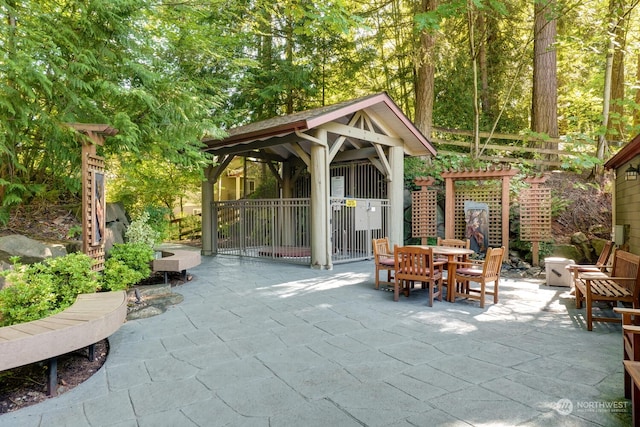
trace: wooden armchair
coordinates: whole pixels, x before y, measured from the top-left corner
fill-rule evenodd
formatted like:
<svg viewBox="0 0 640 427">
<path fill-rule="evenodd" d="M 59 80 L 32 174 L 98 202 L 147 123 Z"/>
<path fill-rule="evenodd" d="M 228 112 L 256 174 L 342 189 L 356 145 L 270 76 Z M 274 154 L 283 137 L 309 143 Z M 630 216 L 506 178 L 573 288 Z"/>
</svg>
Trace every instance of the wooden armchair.
<svg viewBox="0 0 640 427">
<path fill-rule="evenodd" d="M 437 245 L 440 246 L 445 246 L 470 249 L 470 240 L 468 239 L 463 240 L 461 239 L 443 239 L 439 237 L 437 239 Z"/>
<path fill-rule="evenodd" d="M 567 266 L 570 271 L 573 278 L 574 284 L 579 277 L 580 273 L 598 273 L 602 272 L 604 276 L 607 269 L 611 267 L 610 262 L 611 256 L 614 251 L 614 241 L 608 241 L 603 247 L 598 259 L 595 264 L 590 265 L 580 264 L 571 264 Z"/>
<path fill-rule="evenodd" d="M 394 277 L 394 302 L 399 300 L 400 285 L 402 287 L 404 295 L 408 297 L 410 293 L 410 288 L 417 282 L 422 282 L 422 288 L 428 287 L 429 295 L 429 306 L 433 306 L 433 302 L 436 297 L 441 301 L 442 299 L 442 270 L 445 262 L 435 262 L 432 248 L 423 248 L 415 246 L 410 246 L 400 247 L 396 245 L 394 249 L 395 270 Z"/>
<path fill-rule="evenodd" d="M 390 286 L 394 285 L 393 277 L 393 273 L 395 269 L 395 263 L 394 256 L 390 249 L 388 237 L 383 237 L 385 238 L 373 239 L 373 251 L 375 267 L 375 289 L 379 289 L 380 283 Z M 386 271 L 387 278 L 386 281 L 380 281 L 380 271 Z"/>
<path fill-rule="evenodd" d="M 593 306 L 595 302 L 600 301 L 616 306 L 619 302 L 640 309 L 640 256 L 621 250 L 616 250 L 611 273 L 607 276 L 600 272 L 592 273 L 586 272 L 580 273 L 575 281 L 575 290 L 576 308 L 581 309 L 584 300 L 587 328 L 590 332 L 593 327 L 593 321 L 610 322 L 620 322 L 619 317 L 593 316 Z"/>
<path fill-rule="evenodd" d="M 631 308 L 614 307 L 614 311 L 622 316 L 622 332 L 623 354 L 623 360 L 630 361 L 640 362 L 640 325 L 640 310 Z M 632 383 L 630 375 L 625 368 L 624 377 L 624 392 L 626 398 L 631 399 L 632 395 Z"/>
<path fill-rule="evenodd" d="M 493 295 L 493 304 L 497 303 L 499 299 L 499 282 L 503 258 L 505 250 L 504 246 L 500 248 L 488 248 L 486 254 L 485 259 L 482 263 L 472 262 L 457 262 L 458 268 L 453 272 L 449 272 L 452 278 L 455 282 L 455 286 L 450 286 L 452 290 L 455 288 L 455 297 L 478 299 L 480 303 L 480 307 L 484 309 L 484 304 L 486 295 Z M 493 283 L 493 288 L 490 292 L 486 288 L 488 283 Z M 470 283 L 477 283 L 480 287 L 472 287 Z"/>
</svg>

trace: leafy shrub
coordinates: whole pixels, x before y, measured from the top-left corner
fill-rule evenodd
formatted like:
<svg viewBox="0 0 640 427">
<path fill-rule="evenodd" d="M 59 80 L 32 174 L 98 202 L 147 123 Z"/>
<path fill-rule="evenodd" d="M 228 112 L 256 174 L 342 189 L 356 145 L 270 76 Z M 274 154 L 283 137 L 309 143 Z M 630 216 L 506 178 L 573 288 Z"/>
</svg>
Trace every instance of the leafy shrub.
<svg viewBox="0 0 640 427">
<path fill-rule="evenodd" d="M 152 249 L 157 241 L 159 240 L 160 234 L 148 223 L 149 219 L 149 213 L 145 211 L 135 220 L 131 222 L 125 234 L 127 241 L 134 244 L 141 243 Z"/>
<path fill-rule="evenodd" d="M 132 243 L 116 244 L 111 250 L 105 264 L 102 286 L 103 290 L 116 290 L 127 289 L 131 286 L 150 276 L 151 272 L 150 263 L 154 257 L 154 250 L 142 241 L 137 243 Z"/>
<path fill-rule="evenodd" d="M 95 292 L 99 287 L 96 273 L 91 270 L 92 262 L 91 258 L 81 253 L 74 253 L 61 257 L 48 259 L 43 262 L 24 266 L 18 262 L 14 262 L 13 268 L 2 273 L 9 285 L 0 291 L 0 325 L 5 326 L 39 319 L 63 310 L 74 303 L 78 294 Z"/>
<path fill-rule="evenodd" d="M 164 240 L 168 236 L 170 224 L 167 218 L 171 217 L 171 210 L 165 207 L 152 206 L 148 206 L 144 209 L 146 214 L 147 212 L 148 216 L 147 224 L 150 225 L 153 230 L 157 232 L 156 242 Z"/>
</svg>

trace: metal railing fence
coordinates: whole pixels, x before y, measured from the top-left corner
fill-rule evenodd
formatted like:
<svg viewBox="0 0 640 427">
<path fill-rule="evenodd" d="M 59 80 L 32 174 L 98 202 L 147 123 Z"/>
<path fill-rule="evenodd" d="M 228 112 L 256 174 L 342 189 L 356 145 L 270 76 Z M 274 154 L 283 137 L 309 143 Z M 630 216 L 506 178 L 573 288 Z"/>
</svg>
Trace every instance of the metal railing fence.
<svg viewBox="0 0 640 427">
<path fill-rule="evenodd" d="M 212 217 L 215 230 L 212 237 L 214 253 L 249 257 L 266 258 L 278 261 L 311 265 L 311 216 L 310 199 L 305 198 L 295 199 L 274 199 L 221 201 L 212 203 Z M 332 262 L 337 263 L 371 258 L 372 254 L 371 242 L 373 238 L 383 237 L 387 234 L 388 199 L 361 199 L 331 198 L 331 234 Z"/>
</svg>

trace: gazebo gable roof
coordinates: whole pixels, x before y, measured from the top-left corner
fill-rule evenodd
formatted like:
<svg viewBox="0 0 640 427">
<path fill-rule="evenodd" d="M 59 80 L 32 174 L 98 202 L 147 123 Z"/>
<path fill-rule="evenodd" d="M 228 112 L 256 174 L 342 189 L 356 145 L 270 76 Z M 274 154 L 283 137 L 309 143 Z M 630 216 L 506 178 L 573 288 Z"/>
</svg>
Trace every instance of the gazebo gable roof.
<svg viewBox="0 0 640 427">
<path fill-rule="evenodd" d="M 227 137 L 222 139 L 206 138 L 202 141 L 206 144 L 205 150 L 217 154 L 245 154 L 260 150 L 267 151 L 284 160 L 296 154 L 296 150 L 288 146 L 295 143 L 307 151 L 310 144 L 309 139 L 299 135 L 315 129 L 324 129 L 332 135 L 331 143 L 341 138 L 350 142 L 339 149 L 344 152 L 363 148 L 365 144 L 402 145 L 406 155 L 436 155 L 436 150 L 427 139 L 404 114 L 386 93 L 379 93 L 331 105 L 317 108 L 256 122 L 230 129 Z M 351 158 L 358 157 L 351 154 Z"/>
</svg>

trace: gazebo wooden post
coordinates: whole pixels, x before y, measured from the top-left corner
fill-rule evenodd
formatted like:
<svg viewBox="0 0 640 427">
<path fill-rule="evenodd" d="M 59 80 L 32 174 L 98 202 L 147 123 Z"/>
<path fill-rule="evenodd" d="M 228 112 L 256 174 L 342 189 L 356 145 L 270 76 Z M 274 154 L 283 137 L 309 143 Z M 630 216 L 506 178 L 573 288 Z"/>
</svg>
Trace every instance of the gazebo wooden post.
<svg viewBox="0 0 640 427">
<path fill-rule="evenodd" d="M 404 211 L 403 207 L 404 185 L 404 151 L 402 146 L 393 146 L 389 148 L 389 161 L 391 169 L 391 178 L 388 184 L 389 212 L 388 222 L 389 238 L 391 245 L 397 244 L 401 246 L 404 244 Z"/>
<path fill-rule="evenodd" d="M 316 269 L 332 269 L 332 264 L 330 250 L 331 234 L 331 230 L 329 222 L 330 218 L 329 187 L 329 163 L 328 148 L 326 144 L 326 131 L 318 130 L 317 137 L 317 143 L 312 144 L 310 150 L 310 159 L 311 165 L 310 169 L 311 181 L 311 227 L 311 268 Z M 321 144 L 323 136 L 325 141 L 325 145 Z"/>
<path fill-rule="evenodd" d="M 214 252 L 213 248 L 217 248 L 217 233 L 212 233 L 215 228 L 213 214 L 212 204 L 214 196 L 214 186 L 216 182 L 214 178 L 214 167 L 210 165 L 205 168 L 204 175 L 205 179 L 201 183 L 202 199 L 201 214 L 201 240 L 202 244 L 201 253 L 203 255 L 212 255 Z"/>
</svg>

